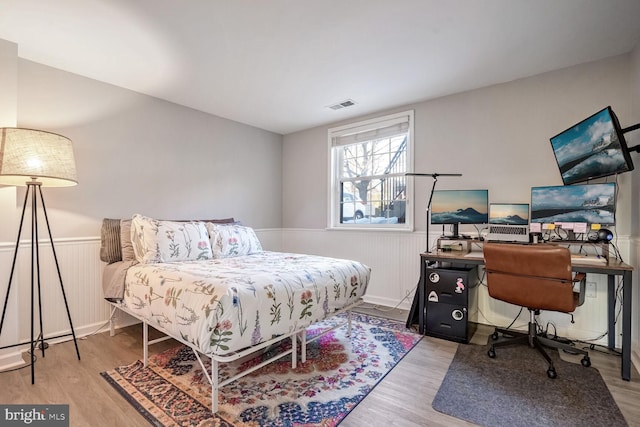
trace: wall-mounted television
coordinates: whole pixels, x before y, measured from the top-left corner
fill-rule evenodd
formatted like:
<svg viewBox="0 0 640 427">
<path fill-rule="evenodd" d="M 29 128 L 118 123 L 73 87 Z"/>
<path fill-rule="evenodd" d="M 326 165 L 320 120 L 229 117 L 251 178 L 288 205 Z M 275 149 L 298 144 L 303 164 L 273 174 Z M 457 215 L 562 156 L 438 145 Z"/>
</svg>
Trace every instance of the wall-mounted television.
<svg viewBox="0 0 640 427">
<path fill-rule="evenodd" d="M 523 203 L 491 203 L 489 206 L 489 224 L 496 225 L 529 225 L 529 204 Z"/>
<path fill-rule="evenodd" d="M 567 185 L 596 178 L 608 176 L 633 170 L 634 166 L 623 133 L 616 116 L 609 106 L 598 112 L 571 127 L 550 139 L 555 158 L 564 184 Z"/>
<path fill-rule="evenodd" d="M 433 194 L 431 208 L 431 224 L 453 225 L 453 235 L 458 236 L 458 224 L 486 224 L 488 221 L 488 190 L 485 189 L 481 190 L 435 190 Z"/>
<path fill-rule="evenodd" d="M 582 184 L 567 186 L 557 186 L 535 187 L 531 188 L 531 222 L 538 223 L 582 223 L 615 226 L 616 192 L 616 183 L 604 183 L 602 184 Z"/>
</svg>

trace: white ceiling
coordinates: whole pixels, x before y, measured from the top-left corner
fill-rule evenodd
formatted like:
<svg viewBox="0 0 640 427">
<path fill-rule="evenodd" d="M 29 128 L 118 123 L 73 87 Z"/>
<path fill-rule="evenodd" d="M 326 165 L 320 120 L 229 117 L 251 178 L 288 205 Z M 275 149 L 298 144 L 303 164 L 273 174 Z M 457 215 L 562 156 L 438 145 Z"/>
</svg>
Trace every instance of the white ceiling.
<svg viewBox="0 0 640 427">
<path fill-rule="evenodd" d="M 284 134 L 361 115 L 630 52 L 640 41 L 640 0 L 0 0 L 0 38 L 17 43 L 20 57 L 278 133 Z M 354 99 L 356 106 L 334 112 L 326 106 L 348 99 Z"/>
</svg>

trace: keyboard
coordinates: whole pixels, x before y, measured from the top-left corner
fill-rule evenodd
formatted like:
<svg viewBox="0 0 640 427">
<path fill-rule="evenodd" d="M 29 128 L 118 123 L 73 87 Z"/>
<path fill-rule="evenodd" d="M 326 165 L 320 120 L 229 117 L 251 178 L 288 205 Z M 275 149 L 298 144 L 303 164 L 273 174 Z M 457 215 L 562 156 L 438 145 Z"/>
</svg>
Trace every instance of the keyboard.
<svg viewBox="0 0 640 427">
<path fill-rule="evenodd" d="M 523 235 L 528 234 L 527 227 L 498 226 L 494 225 L 489 227 L 489 233 L 503 234 L 512 235 Z"/>
<path fill-rule="evenodd" d="M 490 225 L 487 240 L 492 241 L 500 241 L 529 242 L 529 231 L 528 226 L 502 225 Z"/>
<path fill-rule="evenodd" d="M 572 254 L 571 256 L 572 262 L 581 263 L 606 264 L 608 260 L 604 257 L 599 257 L 592 255 L 589 256 L 585 255 L 576 254 Z"/>
<path fill-rule="evenodd" d="M 464 257 L 468 258 L 472 258 L 483 259 L 483 252 L 477 251 L 473 251 L 464 255 Z"/>
</svg>

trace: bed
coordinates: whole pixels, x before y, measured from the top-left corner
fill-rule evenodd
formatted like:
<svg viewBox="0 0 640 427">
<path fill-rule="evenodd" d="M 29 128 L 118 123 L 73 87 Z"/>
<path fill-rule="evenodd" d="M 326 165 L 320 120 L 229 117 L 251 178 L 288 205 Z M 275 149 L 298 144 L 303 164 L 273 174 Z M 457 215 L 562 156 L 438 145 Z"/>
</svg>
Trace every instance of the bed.
<svg viewBox="0 0 640 427">
<path fill-rule="evenodd" d="M 100 257 L 106 264 L 103 276 L 103 295 L 113 306 L 112 315 L 120 309 L 143 322 L 143 350 L 145 367 L 148 361 L 148 346 L 160 340 L 149 341 L 149 326 L 192 348 L 212 386 L 212 411 L 217 413 L 219 388 L 265 365 L 288 355 L 295 369 L 298 358 L 298 341 L 301 361 L 306 359 L 306 327 L 342 312 L 347 312 L 346 323 L 350 329 L 350 310 L 361 302 L 370 278 L 370 267 L 356 261 L 311 255 L 264 251 L 253 229 L 237 223 L 232 219 L 193 221 L 165 221 L 134 214 L 132 219 L 103 219 Z M 219 382 L 218 377 L 218 363 L 236 360 L 268 348 L 286 339 L 291 339 L 291 347 L 235 377 Z M 206 369 L 201 355 L 211 358 L 211 373 Z"/>
</svg>

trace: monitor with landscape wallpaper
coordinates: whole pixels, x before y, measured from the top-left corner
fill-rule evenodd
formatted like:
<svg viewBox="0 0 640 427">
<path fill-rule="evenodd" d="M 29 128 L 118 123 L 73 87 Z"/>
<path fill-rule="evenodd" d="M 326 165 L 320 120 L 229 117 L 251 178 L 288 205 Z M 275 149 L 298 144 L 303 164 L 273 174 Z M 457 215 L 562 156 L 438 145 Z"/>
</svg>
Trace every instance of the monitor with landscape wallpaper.
<svg viewBox="0 0 640 427">
<path fill-rule="evenodd" d="M 531 188 L 531 222 L 538 223 L 555 223 L 564 222 L 609 225 L 615 225 L 616 195 L 616 183 L 604 183 L 602 184 L 585 184 L 566 186 L 557 186 L 535 187 Z"/>
<path fill-rule="evenodd" d="M 458 224 L 486 224 L 488 221 L 488 190 L 484 189 L 480 190 L 434 190 L 431 207 L 431 224 L 453 225 L 453 236 L 457 236 Z"/>
<path fill-rule="evenodd" d="M 634 166 L 623 133 L 616 116 L 610 107 L 606 107 L 550 139 L 554 155 L 564 184 L 567 185 L 596 178 L 608 176 L 633 170 Z"/>
</svg>

